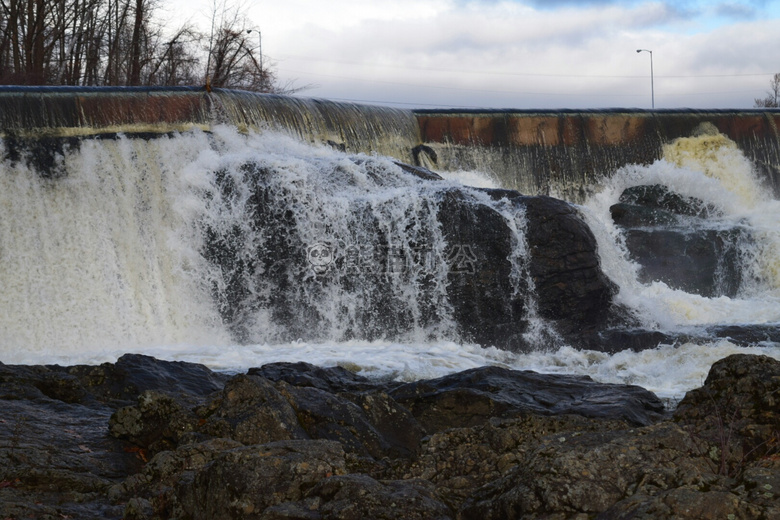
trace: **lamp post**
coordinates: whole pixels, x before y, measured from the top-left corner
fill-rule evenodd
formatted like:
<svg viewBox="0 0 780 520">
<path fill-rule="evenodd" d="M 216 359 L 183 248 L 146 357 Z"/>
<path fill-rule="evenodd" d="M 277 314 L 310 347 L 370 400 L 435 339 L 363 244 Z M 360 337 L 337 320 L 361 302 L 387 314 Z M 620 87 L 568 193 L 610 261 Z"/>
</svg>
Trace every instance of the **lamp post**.
<svg viewBox="0 0 780 520">
<path fill-rule="evenodd" d="M 651 50 L 643 49 L 637 49 L 637 53 L 644 52 L 642 51 L 650 53 L 651 76 L 651 95 L 652 109 L 654 109 L 654 85 L 653 62 L 653 54 Z"/>
<path fill-rule="evenodd" d="M 253 32 L 257 32 L 258 36 L 258 41 L 259 45 L 258 49 L 259 61 L 259 68 L 262 77 L 263 70 L 263 66 L 262 43 L 262 37 L 261 33 L 259 29 L 249 29 L 245 31 L 249 34 Z"/>
</svg>

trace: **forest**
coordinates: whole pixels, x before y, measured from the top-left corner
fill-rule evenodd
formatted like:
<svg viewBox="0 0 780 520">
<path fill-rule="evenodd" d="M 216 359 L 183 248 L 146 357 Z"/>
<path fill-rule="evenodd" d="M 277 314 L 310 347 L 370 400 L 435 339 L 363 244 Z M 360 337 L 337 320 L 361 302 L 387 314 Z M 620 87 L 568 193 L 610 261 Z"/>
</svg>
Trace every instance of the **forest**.
<svg viewBox="0 0 780 520">
<path fill-rule="evenodd" d="M 223 0 L 215 0 L 211 7 L 210 30 L 202 31 L 190 22 L 172 28 L 162 20 L 160 0 L 0 0 L 0 84 L 13 85 L 134 86 L 206 85 L 263 92 L 282 92 L 291 90 L 277 85 L 274 73 L 263 61 L 260 32 L 245 15 L 242 9 Z"/>
</svg>

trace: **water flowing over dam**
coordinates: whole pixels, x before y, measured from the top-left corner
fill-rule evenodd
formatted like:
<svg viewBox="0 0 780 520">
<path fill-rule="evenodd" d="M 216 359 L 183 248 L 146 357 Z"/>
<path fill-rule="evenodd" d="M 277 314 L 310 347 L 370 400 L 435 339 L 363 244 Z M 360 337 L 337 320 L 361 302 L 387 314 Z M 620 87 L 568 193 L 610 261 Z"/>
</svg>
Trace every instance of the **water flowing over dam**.
<svg viewBox="0 0 780 520">
<path fill-rule="evenodd" d="M 780 112 L 763 110 L 652 110 L 616 110 L 597 111 L 467 111 L 437 110 L 416 111 L 421 131 L 421 138 L 436 154 L 439 168 L 486 171 L 490 173 L 501 186 L 531 194 L 547 194 L 575 202 L 581 202 L 603 178 L 626 164 L 650 164 L 663 156 L 663 146 L 678 138 L 696 136 L 703 124 L 710 125 L 732 140 L 754 164 L 776 195 L 780 195 Z"/>
<path fill-rule="evenodd" d="M 634 382 L 673 396 L 696 383 L 714 359 L 735 351 L 759 351 L 780 357 L 780 137 L 776 110 L 716 111 L 456 111 L 406 110 L 313 99 L 194 88 L 2 88 L 0 102 L 0 362 L 100 362 L 130 351 L 201 362 L 226 370 L 280 360 L 336 364 L 379 377 L 415 379 L 486 364 L 586 373 L 603 380 Z M 535 196 L 548 194 L 573 204 Z"/>
<path fill-rule="evenodd" d="M 306 142 L 328 144 L 342 151 L 383 154 L 407 163 L 450 171 L 479 171 L 491 177 L 497 185 L 531 195 L 545 194 L 580 203 L 604 177 L 626 164 L 649 164 L 663 156 L 663 146 L 678 138 L 694 136 L 703 124 L 709 124 L 737 144 L 775 195 L 780 195 L 780 110 L 616 110 L 404 110 L 334 101 L 223 90 L 208 92 L 199 88 L 126 88 L 6 87 L 0 89 L 0 128 L 5 135 L 61 137 L 120 132 L 135 133 L 161 133 L 194 128 L 207 129 L 222 122 L 241 128 L 262 128 L 286 132 Z"/>
</svg>

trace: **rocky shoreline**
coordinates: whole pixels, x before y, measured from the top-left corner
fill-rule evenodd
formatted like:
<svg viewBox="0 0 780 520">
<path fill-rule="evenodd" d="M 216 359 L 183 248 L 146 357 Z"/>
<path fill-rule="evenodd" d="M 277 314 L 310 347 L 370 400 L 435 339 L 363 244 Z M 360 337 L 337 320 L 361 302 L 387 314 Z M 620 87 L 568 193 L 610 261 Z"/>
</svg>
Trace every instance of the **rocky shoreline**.
<svg viewBox="0 0 780 520">
<path fill-rule="evenodd" d="M 765 356 L 734 355 L 715 363 L 702 387 L 689 392 L 674 410 L 665 410 L 658 397 L 640 387 L 597 383 L 586 377 L 550 375 L 487 366 L 432 380 L 409 383 L 369 380 L 339 368 L 321 368 L 303 363 L 266 365 L 238 375 L 219 374 L 197 364 L 163 361 L 140 355 L 125 355 L 115 363 L 92 366 L 0 366 L 0 518 L 250 519 L 358 519 L 667 518 L 780 518 L 780 362 Z"/>
</svg>

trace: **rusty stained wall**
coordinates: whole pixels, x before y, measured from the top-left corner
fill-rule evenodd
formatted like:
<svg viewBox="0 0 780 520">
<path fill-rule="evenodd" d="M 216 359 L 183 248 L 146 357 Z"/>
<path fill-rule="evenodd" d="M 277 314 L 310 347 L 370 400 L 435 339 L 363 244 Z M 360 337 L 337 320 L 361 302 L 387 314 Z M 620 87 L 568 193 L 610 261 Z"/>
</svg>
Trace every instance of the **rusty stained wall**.
<svg viewBox="0 0 780 520">
<path fill-rule="evenodd" d="M 648 164 L 661 157 L 662 146 L 676 138 L 693 136 L 700 124 L 708 122 L 737 143 L 741 150 L 753 161 L 769 185 L 780 195 L 780 135 L 778 131 L 780 111 L 701 111 L 687 110 L 653 111 L 518 111 L 492 112 L 416 111 L 422 141 L 437 152 L 437 167 L 447 170 L 479 170 L 487 173 L 502 186 L 530 194 L 549 194 L 580 203 L 601 179 L 628 163 Z"/>
<path fill-rule="evenodd" d="M 208 120 L 208 106 L 205 100 L 205 92 L 194 89 L 171 90 L 131 88 L 42 88 L 7 87 L 0 89 L 0 130 L 4 133 L 9 133 L 34 136 L 38 134 L 57 135 L 88 135 L 93 133 L 117 131 L 168 131 L 195 126 L 203 126 Z"/>
</svg>

